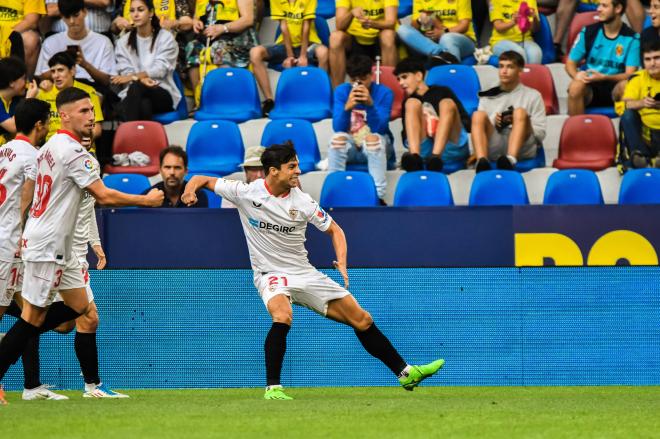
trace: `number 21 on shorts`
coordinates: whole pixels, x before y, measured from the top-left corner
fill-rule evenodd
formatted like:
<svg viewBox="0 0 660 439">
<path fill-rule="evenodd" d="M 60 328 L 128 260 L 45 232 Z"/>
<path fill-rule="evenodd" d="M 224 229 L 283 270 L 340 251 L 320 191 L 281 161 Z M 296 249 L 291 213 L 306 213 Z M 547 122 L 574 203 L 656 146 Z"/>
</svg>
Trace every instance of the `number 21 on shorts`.
<svg viewBox="0 0 660 439">
<path fill-rule="evenodd" d="M 284 276 L 269 276 L 268 279 L 268 287 L 270 291 L 274 291 L 278 286 L 287 287 L 288 285 L 288 281 L 286 277 Z"/>
</svg>

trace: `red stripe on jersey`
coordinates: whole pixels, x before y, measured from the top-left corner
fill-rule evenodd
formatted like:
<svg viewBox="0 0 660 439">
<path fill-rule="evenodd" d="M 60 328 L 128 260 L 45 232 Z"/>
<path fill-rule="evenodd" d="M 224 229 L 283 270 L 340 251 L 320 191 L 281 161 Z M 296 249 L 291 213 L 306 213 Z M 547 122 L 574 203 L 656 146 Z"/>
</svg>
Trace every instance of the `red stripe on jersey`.
<svg viewBox="0 0 660 439">
<path fill-rule="evenodd" d="M 269 194 L 274 196 L 274 195 L 270 189 L 265 179 L 264 181 L 264 185 Z M 287 192 L 278 197 L 285 198 L 289 195 L 290 191 L 287 191 Z"/>
<path fill-rule="evenodd" d="M 67 130 L 61 129 L 60 129 L 56 131 L 59 134 L 65 134 L 69 136 L 77 142 L 80 143 L 81 139 L 80 139 L 74 134 Z"/>
<path fill-rule="evenodd" d="M 31 140 L 27 137 L 23 135 L 19 134 L 17 134 L 14 139 L 17 140 L 21 140 L 26 142 L 30 144 L 31 144 Z"/>
</svg>

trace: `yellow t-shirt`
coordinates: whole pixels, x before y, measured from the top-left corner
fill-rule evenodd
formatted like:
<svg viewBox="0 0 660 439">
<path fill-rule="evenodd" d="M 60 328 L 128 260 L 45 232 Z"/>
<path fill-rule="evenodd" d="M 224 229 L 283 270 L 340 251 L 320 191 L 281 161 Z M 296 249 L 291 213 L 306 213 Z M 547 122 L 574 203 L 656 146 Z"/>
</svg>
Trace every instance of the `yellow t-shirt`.
<svg viewBox="0 0 660 439">
<path fill-rule="evenodd" d="M 363 9 L 365 14 L 372 20 L 383 20 L 385 16 L 385 8 L 390 7 L 394 7 L 398 8 L 399 3 L 398 0 L 336 0 L 336 8 L 345 7 L 350 11 L 354 8 L 359 7 Z M 364 45 L 371 45 L 375 43 L 379 33 L 379 29 L 365 29 L 357 19 L 353 19 L 351 22 L 347 31 L 350 35 L 354 36 L 358 43 Z"/>
<path fill-rule="evenodd" d="M 413 0 L 413 9 L 412 20 L 416 20 L 420 17 L 420 12 L 431 12 L 442 21 L 444 27 L 451 28 L 457 25 L 461 20 L 468 19 L 469 23 L 468 29 L 464 34 L 476 42 L 476 37 L 472 22 L 472 13 L 470 0 Z"/>
<path fill-rule="evenodd" d="M 174 0 L 156 0 L 154 3 L 156 16 L 162 19 L 176 20 L 176 8 Z M 124 6 L 122 16 L 130 22 L 132 22 L 130 15 L 130 10 L 131 0 L 126 0 Z"/>
<path fill-rule="evenodd" d="M 223 0 L 216 3 L 215 11 L 216 10 L 214 22 L 229 22 L 237 20 L 240 18 L 238 4 L 238 0 Z M 197 0 L 195 11 L 195 17 L 200 18 L 206 15 L 207 9 L 210 9 L 209 0 Z"/>
<path fill-rule="evenodd" d="M 56 98 L 60 91 L 54 85 L 48 92 L 40 89 L 37 98 L 48 103 L 51 107 L 49 133 L 47 134 L 46 141 L 61 128 L 61 121 L 56 105 Z M 89 94 L 94 107 L 95 117 L 95 122 L 99 123 L 104 120 L 101 108 L 100 100 L 94 88 L 86 84 L 76 81 L 74 81 L 73 87 L 81 89 Z"/>
<path fill-rule="evenodd" d="M 646 97 L 653 97 L 660 92 L 660 80 L 655 80 L 649 75 L 646 69 L 639 71 L 629 79 L 624 91 L 623 100 L 640 100 Z M 643 135 L 648 141 L 649 137 L 649 129 L 660 130 L 660 109 L 643 108 L 639 110 L 640 115 L 644 126 L 643 131 Z"/>
<path fill-rule="evenodd" d="M 311 20 L 309 39 L 309 43 L 319 43 L 321 42 L 316 31 L 314 22 L 317 0 L 293 0 L 293 3 L 288 0 L 271 0 L 270 6 L 271 8 L 271 20 L 286 20 L 293 47 L 300 47 L 302 40 L 302 28 L 304 20 Z M 284 41 L 281 33 L 275 43 L 280 44 Z"/>
<path fill-rule="evenodd" d="M 32 13 L 36 13 L 42 15 L 46 15 L 45 0 L 0 0 L 0 23 L 13 27 L 24 19 L 25 15 Z"/>
<path fill-rule="evenodd" d="M 534 10 L 537 21 L 539 18 L 538 13 L 538 9 L 536 0 L 492 0 L 490 4 L 490 21 L 502 20 L 506 23 L 511 21 L 513 14 L 519 10 L 520 5 L 523 1 L 527 1 L 528 6 Z M 503 40 L 507 40 L 518 43 L 523 42 L 523 36 L 517 25 L 503 33 L 497 32 L 494 28 L 489 43 L 492 46 L 498 42 Z M 524 36 L 524 40 L 529 41 L 533 40 L 532 31 L 527 31 Z"/>
</svg>

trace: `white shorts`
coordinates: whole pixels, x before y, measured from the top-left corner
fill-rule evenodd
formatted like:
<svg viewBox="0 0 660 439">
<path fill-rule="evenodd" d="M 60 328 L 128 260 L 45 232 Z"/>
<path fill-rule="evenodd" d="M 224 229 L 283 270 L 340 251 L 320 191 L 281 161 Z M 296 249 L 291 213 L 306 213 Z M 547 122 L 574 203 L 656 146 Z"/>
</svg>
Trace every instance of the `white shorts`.
<svg viewBox="0 0 660 439">
<path fill-rule="evenodd" d="M 20 291 L 20 285 L 22 282 L 22 264 L 19 258 L 12 262 L 0 261 L 0 306 L 6 307 L 10 305 L 16 291 Z"/>
<path fill-rule="evenodd" d="M 294 275 L 278 272 L 254 273 L 254 283 L 265 305 L 276 295 L 283 294 L 289 297 L 291 302 L 308 308 L 324 316 L 327 314 L 328 303 L 333 300 L 340 299 L 351 293 L 318 270 L 311 270 L 307 273 Z"/>
<path fill-rule="evenodd" d="M 32 305 L 40 307 L 46 307 L 52 304 L 59 291 L 85 287 L 85 283 L 80 262 L 75 258 L 70 258 L 66 265 L 58 264 L 54 262 L 42 262 L 24 261 L 24 275 L 22 293 L 22 297 Z"/>
<path fill-rule="evenodd" d="M 88 303 L 90 303 L 94 300 L 94 296 L 90 284 L 90 277 L 88 269 L 89 268 L 89 264 L 85 258 L 79 260 L 81 267 L 81 271 L 85 285 L 84 285 L 88 299 Z M 58 292 L 52 302 L 62 302 L 63 300 L 60 294 Z"/>
</svg>

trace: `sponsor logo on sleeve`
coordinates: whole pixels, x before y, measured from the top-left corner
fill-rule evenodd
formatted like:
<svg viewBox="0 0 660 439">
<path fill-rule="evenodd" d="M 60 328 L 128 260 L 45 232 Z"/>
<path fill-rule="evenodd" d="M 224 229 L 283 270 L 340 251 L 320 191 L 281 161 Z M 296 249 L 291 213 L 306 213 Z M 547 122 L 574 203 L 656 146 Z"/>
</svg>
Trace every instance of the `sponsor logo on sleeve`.
<svg viewBox="0 0 660 439">
<path fill-rule="evenodd" d="M 83 165 L 87 171 L 92 172 L 95 168 L 95 166 L 92 160 L 88 158 L 84 160 Z"/>
</svg>

